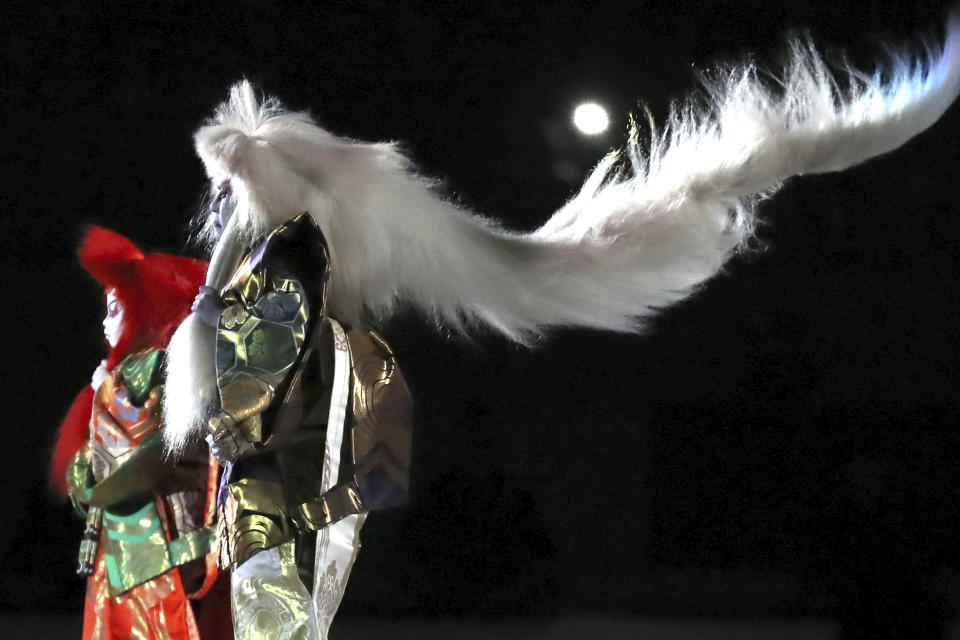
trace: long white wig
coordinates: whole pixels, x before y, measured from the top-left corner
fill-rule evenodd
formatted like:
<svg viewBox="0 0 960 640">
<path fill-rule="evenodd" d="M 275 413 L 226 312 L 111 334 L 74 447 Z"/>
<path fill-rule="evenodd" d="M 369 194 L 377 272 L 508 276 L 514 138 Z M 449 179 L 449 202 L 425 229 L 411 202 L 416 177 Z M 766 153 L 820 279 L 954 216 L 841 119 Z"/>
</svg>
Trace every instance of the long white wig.
<svg viewBox="0 0 960 640">
<path fill-rule="evenodd" d="M 897 148 L 936 121 L 960 92 L 960 18 L 948 21 L 944 47 L 921 61 L 895 56 L 889 69 L 869 75 L 847 69 L 839 79 L 808 44 L 795 43 L 780 84 L 762 82 L 754 66 L 731 69 L 705 85 L 707 99 L 674 105 L 665 128 L 644 146 L 632 131 L 624 151 L 609 154 L 589 176 L 580 192 L 533 233 L 514 232 L 440 197 L 433 181 L 420 175 L 394 144 L 361 142 L 336 136 L 316 125 L 308 114 L 286 111 L 276 99 L 259 100 L 248 81 L 237 83 L 211 120 L 195 134 L 196 149 L 214 185 L 229 178 L 240 202 L 214 255 L 208 284 L 219 287 L 235 265 L 242 247 L 303 210 L 314 216 L 329 244 L 332 265 L 327 312 L 353 326 L 373 326 L 389 318 L 401 303 L 413 306 L 438 323 L 462 331 L 474 326 L 489 328 L 517 341 L 527 342 L 552 326 L 588 327 L 627 332 L 640 330 L 645 318 L 687 296 L 721 269 L 726 260 L 752 235 L 756 205 L 793 175 L 838 171 Z M 175 451 L 197 430 L 216 395 L 212 332 L 189 318 L 171 343 L 165 404 L 168 442 Z"/>
</svg>

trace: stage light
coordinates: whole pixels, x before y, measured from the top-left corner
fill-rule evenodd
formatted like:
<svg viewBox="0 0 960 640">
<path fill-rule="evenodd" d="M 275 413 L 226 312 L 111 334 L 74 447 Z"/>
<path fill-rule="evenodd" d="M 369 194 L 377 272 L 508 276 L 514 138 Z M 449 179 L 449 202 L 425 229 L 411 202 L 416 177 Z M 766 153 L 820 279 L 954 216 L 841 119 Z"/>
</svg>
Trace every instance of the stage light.
<svg viewBox="0 0 960 640">
<path fill-rule="evenodd" d="M 574 124 L 579 131 L 586 135 L 596 135 L 606 131 L 609 125 L 609 118 L 605 109 L 601 106 L 595 103 L 585 103 L 578 106 L 575 110 L 573 116 L 573 120 Z"/>
</svg>

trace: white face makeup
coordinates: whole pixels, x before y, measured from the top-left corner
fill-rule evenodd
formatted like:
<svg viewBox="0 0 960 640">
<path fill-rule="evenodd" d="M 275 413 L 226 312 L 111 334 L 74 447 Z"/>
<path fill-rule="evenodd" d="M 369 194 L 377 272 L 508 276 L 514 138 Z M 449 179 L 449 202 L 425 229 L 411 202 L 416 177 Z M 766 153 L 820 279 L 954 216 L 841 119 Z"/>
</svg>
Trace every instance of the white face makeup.
<svg viewBox="0 0 960 640">
<path fill-rule="evenodd" d="M 210 206 L 211 213 L 214 214 L 213 226 L 215 236 L 218 240 L 224 229 L 232 216 L 237 204 L 237 200 L 232 188 L 229 180 L 223 180 L 216 188 L 216 192 Z"/>
<path fill-rule="evenodd" d="M 114 290 L 112 289 L 106 292 L 106 315 L 103 321 L 104 335 L 110 347 L 115 347 L 119 341 L 122 332 L 123 318 L 123 307 L 118 299 Z"/>
</svg>

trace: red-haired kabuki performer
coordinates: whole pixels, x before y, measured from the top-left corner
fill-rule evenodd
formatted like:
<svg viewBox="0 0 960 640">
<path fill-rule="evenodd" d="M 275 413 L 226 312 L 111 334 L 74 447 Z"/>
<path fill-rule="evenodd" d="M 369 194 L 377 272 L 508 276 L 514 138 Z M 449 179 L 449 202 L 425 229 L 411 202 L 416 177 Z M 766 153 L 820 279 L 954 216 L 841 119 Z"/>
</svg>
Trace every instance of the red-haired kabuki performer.
<svg viewBox="0 0 960 640">
<path fill-rule="evenodd" d="M 94 373 L 92 384 L 80 393 L 62 425 L 54 454 L 52 481 L 57 489 L 67 493 L 86 519 L 77 573 L 88 577 L 83 630 L 83 640 L 194 640 L 231 637 L 225 591 L 217 588 L 221 604 L 217 612 L 217 595 L 198 601 L 212 589 L 218 575 L 212 544 L 217 466 L 204 445 L 188 448 L 176 465 L 164 460 L 162 443 L 161 398 L 166 345 L 178 324 L 189 312 L 195 289 L 204 282 L 207 263 L 165 254 L 144 254 L 129 239 L 103 228 L 91 226 L 78 253 L 83 267 L 105 287 L 106 313 L 103 326 L 110 353 Z"/>
<path fill-rule="evenodd" d="M 357 470 L 362 465 L 357 418 L 365 410 L 356 400 L 369 390 L 350 330 L 366 337 L 401 306 L 414 308 L 453 330 L 490 329 L 518 342 L 530 342 L 556 325 L 637 332 L 647 317 L 697 291 L 751 237 L 757 204 L 794 175 L 838 171 L 895 149 L 936 121 L 960 92 L 960 22 L 950 22 L 944 49 L 921 62 L 896 57 L 886 73 L 834 76 L 811 48 L 799 43 L 780 83 L 771 91 L 752 67 L 729 70 L 706 87 L 706 99 L 676 106 L 664 130 L 644 148 L 634 132 L 623 154 L 609 155 L 591 175 L 580 192 L 531 234 L 507 230 L 439 196 L 393 144 L 371 144 L 338 137 L 317 126 L 308 114 L 285 111 L 275 99 L 259 100 L 248 82 L 239 83 L 194 139 L 216 194 L 208 228 L 216 241 L 206 287 L 171 343 L 166 392 L 167 443 L 175 452 L 202 436 L 231 468 L 222 480 L 222 565 L 232 567 L 233 612 L 237 638 L 323 638 L 335 610 L 359 544 L 360 525 L 376 494 Z M 380 341 L 374 346 L 383 389 L 392 385 L 389 349 Z M 380 478 L 389 477 L 394 450 L 382 448 Z M 399 414 L 373 428 L 389 434 L 402 421 Z"/>
</svg>

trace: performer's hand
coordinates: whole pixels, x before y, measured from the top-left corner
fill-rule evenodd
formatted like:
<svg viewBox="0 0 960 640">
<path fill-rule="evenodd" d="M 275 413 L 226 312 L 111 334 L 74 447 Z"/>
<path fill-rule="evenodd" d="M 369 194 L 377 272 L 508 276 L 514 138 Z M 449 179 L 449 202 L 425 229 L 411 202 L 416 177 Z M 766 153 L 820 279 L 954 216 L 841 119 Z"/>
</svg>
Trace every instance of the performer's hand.
<svg viewBox="0 0 960 640">
<path fill-rule="evenodd" d="M 205 438 L 214 457 L 221 463 L 233 462 L 254 451 L 259 443 L 261 435 L 261 420 L 260 415 L 256 414 L 238 422 L 225 413 L 219 418 L 210 418 L 208 425 L 208 432 Z"/>
<path fill-rule="evenodd" d="M 82 518 L 86 518 L 89 509 L 89 505 L 83 501 L 84 497 L 80 493 L 78 489 L 74 487 L 70 487 L 68 490 L 68 496 L 75 512 Z"/>
<path fill-rule="evenodd" d="M 107 362 L 104 358 L 92 374 L 91 385 L 94 391 L 97 391 L 109 373 L 106 367 Z"/>
<path fill-rule="evenodd" d="M 193 302 L 191 309 L 205 325 L 215 328 L 218 326 L 220 315 L 224 307 L 224 305 L 217 290 L 211 287 L 205 285 L 200 287 L 199 292 Z"/>
</svg>

